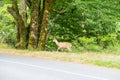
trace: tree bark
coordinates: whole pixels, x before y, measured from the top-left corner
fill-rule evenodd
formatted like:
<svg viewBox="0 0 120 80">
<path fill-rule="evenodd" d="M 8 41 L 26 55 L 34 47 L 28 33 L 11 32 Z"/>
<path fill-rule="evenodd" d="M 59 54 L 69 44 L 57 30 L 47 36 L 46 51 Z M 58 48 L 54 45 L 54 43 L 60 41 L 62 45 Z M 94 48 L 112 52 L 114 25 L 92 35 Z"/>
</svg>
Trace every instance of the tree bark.
<svg viewBox="0 0 120 80">
<path fill-rule="evenodd" d="M 45 5 L 44 9 L 43 18 L 41 26 L 41 27 L 40 31 L 41 29 L 40 34 L 38 46 L 38 49 L 42 51 L 43 50 L 45 49 L 45 45 L 47 33 L 48 28 L 47 25 L 48 27 L 48 22 L 50 15 L 50 10 L 52 6 L 56 0 L 45 0 Z"/>
<path fill-rule="evenodd" d="M 38 36 L 38 30 L 40 25 L 39 21 L 40 17 L 39 19 L 40 13 L 40 0 L 32 0 L 31 9 L 31 16 L 30 29 L 29 41 L 28 48 L 31 49 L 36 49 L 38 45 L 37 46 L 38 42 L 38 38 L 39 34 Z"/>
<path fill-rule="evenodd" d="M 27 18 L 26 5 L 25 0 L 20 0 L 20 14 L 24 22 L 25 26 L 26 28 L 27 26 Z"/>
<path fill-rule="evenodd" d="M 17 0 L 12 0 L 12 7 L 8 7 L 8 11 L 14 18 L 16 22 L 16 23 L 17 32 L 16 30 L 17 34 L 16 32 L 17 42 L 16 47 L 22 49 L 26 49 L 26 30 L 24 22 L 20 14 L 19 13 L 17 2 Z"/>
<path fill-rule="evenodd" d="M 31 8 L 31 4 L 32 4 L 31 0 L 25 0 L 26 5 L 30 8 Z"/>
</svg>

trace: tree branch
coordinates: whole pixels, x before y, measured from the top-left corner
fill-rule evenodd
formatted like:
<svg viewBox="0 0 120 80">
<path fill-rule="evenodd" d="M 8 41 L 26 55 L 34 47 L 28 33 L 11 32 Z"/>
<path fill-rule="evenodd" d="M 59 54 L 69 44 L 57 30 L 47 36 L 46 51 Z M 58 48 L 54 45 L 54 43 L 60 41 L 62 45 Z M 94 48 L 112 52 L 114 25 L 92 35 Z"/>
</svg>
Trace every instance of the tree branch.
<svg viewBox="0 0 120 80">
<path fill-rule="evenodd" d="M 31 8 L 31 0 L 25 0 L 26 3 L 29 8 Z"/>
<path fill-rule="evenodd" d="M 12 7 L 7 7 L 7 11 L 13 16 L 15 20 L 18 20 L 18 17 L 16 13 Z"/>
<path fill-rule="evenodd" d="M 55 12 L 58 14 L 63 14 L 67 11 L 65 10 L 63 10 L 59 11 L 54 9 L 51 10 Z"/>
<path fill-rule="evenodd" d="M 15 20 L 18 20 L 19 14 L 18 5 L 17 4 L 17 0 L 11 0 L 12 2 L 12 7 L 7 6 L 9 7 L 7 7 L 7 11 L 13 16 Z"/>
</svg>

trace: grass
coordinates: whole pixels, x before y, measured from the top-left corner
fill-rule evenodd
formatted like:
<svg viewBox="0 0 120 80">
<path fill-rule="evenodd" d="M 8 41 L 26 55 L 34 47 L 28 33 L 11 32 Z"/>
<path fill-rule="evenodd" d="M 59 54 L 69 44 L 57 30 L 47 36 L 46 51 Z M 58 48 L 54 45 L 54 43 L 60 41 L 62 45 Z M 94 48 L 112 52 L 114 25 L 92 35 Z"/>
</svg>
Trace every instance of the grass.
<svg viewBox="0 0 120 80">
<path fill-rule="evenodd" d="M 38 51 L 22 50 L 17 50 L 10 47 L 6 45 L 2 45 L 1 47 L 0 45 L 0 53 L 2 53 L 14 55 L 25 56 L 39 58 L 47 59 L 52 60 L 61 61 L 70 62 L 84 64 L 88 64 L 92 65 L 105 67 L 110 68 L 120 69 L 120 54 L 116 54 L 115 52 L 107 52 L 109 51 L 105 52 L 86 52 L 88 51 L 74 53 L 60 52 L 54 52 L 42 51 Z"/>
</svg>

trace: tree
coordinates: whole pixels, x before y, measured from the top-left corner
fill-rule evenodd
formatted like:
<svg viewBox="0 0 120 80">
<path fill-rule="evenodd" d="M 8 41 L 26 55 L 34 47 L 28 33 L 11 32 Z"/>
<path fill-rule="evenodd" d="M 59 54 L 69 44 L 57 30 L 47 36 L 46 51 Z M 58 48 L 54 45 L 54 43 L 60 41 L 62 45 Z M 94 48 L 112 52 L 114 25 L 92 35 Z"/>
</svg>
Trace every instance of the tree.
<svg viewBox="0 0 120 80">
<path fill-rule="evenodd" d="M 16 29 L 17 29 L 16 33 L 17 41 L 16 47 L 24 49 L 26 48 L 26 43 L 27 45 L 26 40 L 26 31 L 27 31 L 23 20 L 21 15 L 20 15 L 17 3 L 17 0 L 12 0 L 12 7 L 8 7 L 8 11 L 14 18 L 16 22 Z"/>
<path fill-rule="evenodd" d="M 52 6 L 55 2 L 57 0 L 20 0 L 20 3 L 22 6 L 21 5 L 19 10 L 17 3 L 18 4 L 17 0 L 11 0 L 12 4 L 12 7 L 8 7 L 8 11 L 14 18 L 16 22 L 16 27 L 17 29 L 16 34 L 17 42 L 16 47 L 19 48 L 24 49 L 28 48 L 43 50 L 45 49 L 45 44 L 46 40 L 47 30 L 48 20 L 50 15 L 50 11 Z M 28 18 L 26 16 L 26 4 L 30 10 L 30 23 L 26 23 Z"/>
</svg>

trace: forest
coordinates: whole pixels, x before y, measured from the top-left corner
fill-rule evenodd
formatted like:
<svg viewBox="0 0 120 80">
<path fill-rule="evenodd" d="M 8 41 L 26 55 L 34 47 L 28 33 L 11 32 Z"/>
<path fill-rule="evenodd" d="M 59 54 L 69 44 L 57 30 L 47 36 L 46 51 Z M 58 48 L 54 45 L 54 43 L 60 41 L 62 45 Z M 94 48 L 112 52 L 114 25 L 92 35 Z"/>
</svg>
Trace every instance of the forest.
<svg viewBox="0 0 120 80">
<path fill-rule="evenodd" d="M 43 51 L 43 50 L 48 51 L 54 51 L 58 50 L 56 45 L 53 41 L 54 38 L 61 42 L 70 42 L 72 45 L 72 51 L 74 52 L 87 51 L 104 51 L 102 50 L 116 51 L 120 52 L 120 0 L 0 0 L 0 43 L 5 44 L 7 44 L 12 47 L 19 49 L 29 49 Z"/>
</svg>

